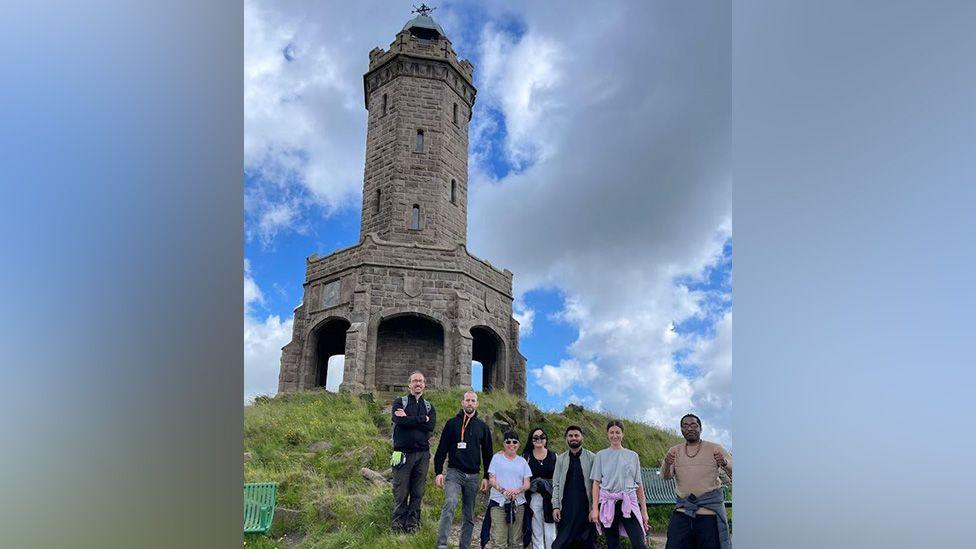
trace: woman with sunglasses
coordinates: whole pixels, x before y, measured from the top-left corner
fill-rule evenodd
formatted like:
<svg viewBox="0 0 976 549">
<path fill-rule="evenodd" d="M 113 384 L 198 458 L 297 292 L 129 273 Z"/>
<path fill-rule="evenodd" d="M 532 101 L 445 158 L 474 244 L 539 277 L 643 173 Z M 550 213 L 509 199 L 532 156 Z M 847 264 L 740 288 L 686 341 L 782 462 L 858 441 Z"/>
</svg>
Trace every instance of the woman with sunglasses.
<svg viewBox="0 0 976 549">
<path fill-rule="evenodd" d="M 556 527 L 553 519 L 552 506 L 552 483 L 557 455 L 548 449 L 548 435 L 541 427 L 530 430 L 528 437 L 530 443 L 522 455 L 529 465 L 532 475 L 530 479 L 529 503 L 524 522 L 524 543 L 527 548 L 530 542 L 533 549 L 550 549 L 556 536 Z"/>
<path fill-rule="evenodd" d="M 493 548 L 504 549 L 520 549 L 522 545 L 522 525 L 525 500 L 524 494 L 530 485 L 531 470 L 525 459 L 517 454 L 519 446 L 518 434 L 513 431 L 509 431 L 504 434 L 504 450 L 494 455 L 489 466 L 489 483 L 491 487 L 489 511 L 491 536 Z"/>
</svg>

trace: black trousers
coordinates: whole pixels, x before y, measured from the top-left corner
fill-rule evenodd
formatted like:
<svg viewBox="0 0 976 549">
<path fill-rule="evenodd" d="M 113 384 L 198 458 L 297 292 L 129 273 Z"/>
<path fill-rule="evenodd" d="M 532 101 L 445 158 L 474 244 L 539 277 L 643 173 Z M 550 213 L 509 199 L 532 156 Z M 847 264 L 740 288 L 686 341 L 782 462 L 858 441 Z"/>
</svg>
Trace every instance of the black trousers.
<svg viewBox="0 0 976 549">
<path fill-rule="evenodd" d="M 666 549 L 720 549 L 720 544 L 717 517 L 713 515 L 698 515 L 690 517 L 683 513 L 675 511 L 671 515 L 668 527 Z"/>
<path fill-rule="evenodd" d="M 392 521 L 392 528 L 397 529 L 411 529 L 419 526 L 421 503 L 426 484 L 430 457 L 429 451 L 405 453 L 406 460 L 403 465 L 393 470 L 393 484 L 394 506 Z"/>
<path fill-rule="evenodd" d="M 625 518 L 622 513 L 622 501 L 617 501 L 615 507 L 614 518 L 610 527 L 604 529 L 604 533 L 607 543 L 607 549 L 618 549 L 620 545 L 620 540 L 619 527 L 622 523 L 624 527 L 631 545 L 632 549 L 648 549 L 645 540 L 645 532 L 637 518 L 633 514 L 629 517 Z"/>
</svg>

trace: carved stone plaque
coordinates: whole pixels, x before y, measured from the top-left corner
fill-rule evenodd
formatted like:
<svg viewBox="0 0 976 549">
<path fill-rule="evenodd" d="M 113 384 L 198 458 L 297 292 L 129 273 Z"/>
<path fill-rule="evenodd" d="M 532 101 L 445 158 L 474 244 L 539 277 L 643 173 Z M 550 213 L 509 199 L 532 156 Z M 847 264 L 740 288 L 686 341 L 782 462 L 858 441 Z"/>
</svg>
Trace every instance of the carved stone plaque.
<svg viewBox="0 0 976 549">
<path fill-rule="evenodd" d="M 404 278 L 404 291 L 407 296 L 411 297 L 415 297 L 419 296 L 422 290 L 422 281 L 419 277 L 406 275 Z"/>
<path fill-rule="evenodd" d="M 339 304 L 340 294 L 340 280 L 337 279 L 328 283 L 323 287 L 322 294 L 322 305 L 326 308 L 335 306 Z"/>
</svg>

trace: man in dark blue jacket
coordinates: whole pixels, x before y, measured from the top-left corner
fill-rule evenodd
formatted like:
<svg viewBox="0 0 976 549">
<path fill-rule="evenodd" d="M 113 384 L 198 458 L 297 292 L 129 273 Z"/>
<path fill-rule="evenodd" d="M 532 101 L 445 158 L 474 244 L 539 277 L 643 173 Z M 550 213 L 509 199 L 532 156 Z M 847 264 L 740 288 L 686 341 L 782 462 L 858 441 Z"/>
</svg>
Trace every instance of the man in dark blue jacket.
<svg viewBox="0 0 976 549">
<path fill-rule="evenodd" d="M 413 532 L 419 528 L 421 503 L 425 488 L 430 458 L 429 438 L 434 429 L 436 421 L 436 413 L 432 404 L 423 398 L 425 379 L 421 372 L 415 371 L 409 377 L 409 395 L 397 398 L 392 405 L 393 435 L 393 483 L 394 505 L 392 520 L 392 529 L 396 532 Z"/>
</svg>

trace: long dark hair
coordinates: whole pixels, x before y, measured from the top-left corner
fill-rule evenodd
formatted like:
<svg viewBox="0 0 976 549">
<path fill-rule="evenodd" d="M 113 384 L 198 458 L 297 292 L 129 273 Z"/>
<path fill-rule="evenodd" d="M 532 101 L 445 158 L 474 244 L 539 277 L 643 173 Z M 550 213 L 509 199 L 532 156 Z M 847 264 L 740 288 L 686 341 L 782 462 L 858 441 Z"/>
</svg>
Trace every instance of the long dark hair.
<svg viewBox="0 0 976 549">
<path fill-rule="evenodd" d="M 548 444 L 549 440 L 548 435 L 544 429 L 540 427 L 536 427 L 529 430 L 527 438 L 527 444 L 522 456 L 524 459 L 528 460 L 534 449 L 534 444 L 532 440 L 533 434 L 540 430 L 546 437 L 545 442 L 545 447 L 548 451 Z"/>
</svg>

